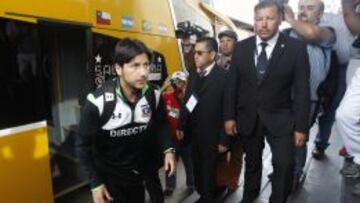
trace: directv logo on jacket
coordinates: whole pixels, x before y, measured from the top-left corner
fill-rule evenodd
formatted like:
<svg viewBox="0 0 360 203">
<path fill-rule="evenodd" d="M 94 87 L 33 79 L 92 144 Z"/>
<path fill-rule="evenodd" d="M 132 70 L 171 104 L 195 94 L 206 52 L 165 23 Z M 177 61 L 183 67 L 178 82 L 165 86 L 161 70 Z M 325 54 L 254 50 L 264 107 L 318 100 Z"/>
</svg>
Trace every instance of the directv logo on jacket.
<svg viewBox="0 0 360 203">
<path fill-rule="evenodd" d="M 110 137 L 117 137 L 130 136 L 140 134 L 146 130 L 147 129 L 147 125 L 140 125 L 142 126 L 138 126 L 130 128 L 125 129 L 113 130 L 110 131 Z"/>
</svg>

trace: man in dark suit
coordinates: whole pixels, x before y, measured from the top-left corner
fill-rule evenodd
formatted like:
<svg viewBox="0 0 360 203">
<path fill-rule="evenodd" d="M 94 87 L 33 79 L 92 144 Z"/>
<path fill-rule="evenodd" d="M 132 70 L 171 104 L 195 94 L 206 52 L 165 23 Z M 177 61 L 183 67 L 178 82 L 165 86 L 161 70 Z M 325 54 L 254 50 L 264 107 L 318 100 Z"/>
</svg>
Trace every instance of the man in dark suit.
<svg viewBox="0 0 360 203">
<path fill-rule="evenodd" d="M 279 33 L 279 26 L 282 20 L 281 10 L 277 2 L 265 1 L 255 5 L 255 30 L 256 36 L 243 40 L 236 45 L 231 62 L 225 110 L 225 131 L 231 135 L 239 134 L 242 138 L 246 155 L 245 188 L 242 202 L 247 203 L 253 202 L 259 194 L 261 185 L 262 163 L 262 153 L 264 146 L 264 138 L 266 137 L 272 152 L 273 175 L 272 180 L 272 193 L 270 197 L 270 203 L 282 203 L 286 202 L 292 178 L 293 158 L 294 146 L 299 147 L 303 145 L 308 132 L 309 98 L 309 63 L 305 44 Z"/>
<path fill-rule="evenodd" d="M 218 45 L 214 38 L 205 37 L 198 39 L 195 48 L 195 61 L 197 69 L 190 71 L 189 81 L 184 100 L 184 105 L 180 113 L 177 135 L 180 140 L 184 137 L 184 133 L 182 132 L 186 131 L 186 135 L 191 137 L 193 152 L 194 171 L 195 185 L 197 190 L 201 197 L 197 202 L 206 203 L 210 203 L 215 202 L 215 177 L 216 159 L 219 151 L 225 151 L 227 148 L 219 144 L 222 139 L 220 137 L 226 138 L 223 127 L 223 112 L 226 74 L 225 70 L 221 69 L 215 64 L 215 60 L 217 53 Z"/>
</svg>

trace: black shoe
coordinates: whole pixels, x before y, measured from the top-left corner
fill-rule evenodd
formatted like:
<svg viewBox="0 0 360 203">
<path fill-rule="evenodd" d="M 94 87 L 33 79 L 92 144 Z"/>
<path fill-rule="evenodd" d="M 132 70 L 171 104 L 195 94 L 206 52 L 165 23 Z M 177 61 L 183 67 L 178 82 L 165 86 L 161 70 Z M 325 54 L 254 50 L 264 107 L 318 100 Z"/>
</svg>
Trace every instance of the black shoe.
<svg viewBox="0 0 360 203">
<path fill-rule="evenodd" d="M 172 195 L 174 191 L 175 190 L 170 189 L 165 189 L 163 193 L 165 197 L 173 196 Z"/>
<path fill-rule="evenodd" d="M 324 149 L 323 149 L 316 147 L 312 150 L 312 155 L 315 159 L 320 160 L 321 160 L 325 157 L 325 153 Z"/>
</svg>

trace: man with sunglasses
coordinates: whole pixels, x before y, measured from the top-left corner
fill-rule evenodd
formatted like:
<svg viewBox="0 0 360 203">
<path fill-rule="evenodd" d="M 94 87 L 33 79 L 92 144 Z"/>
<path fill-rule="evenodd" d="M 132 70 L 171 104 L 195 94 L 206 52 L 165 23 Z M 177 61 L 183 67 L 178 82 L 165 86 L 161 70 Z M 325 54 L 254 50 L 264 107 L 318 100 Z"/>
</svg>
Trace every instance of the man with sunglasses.
<svg viewBox="0 0 360 203">
<path fill-rule="evenodd" d="M 215 64 L 218 47 L 215 38 L 205 37 L 197 40 L 195 47 L 195 58 L 196 69 L 190 71 L 189 82 L 185 93 L 184 104 L 181 110 L 178 126 L 177 137 L 181 140 L 184 136 L 184 131 L 186 131 L 185 135 L 190 137 L 192 144 L 192 154 L 194 166 L 195 185 L 197 190 L 200 195 L 200 199 L 196 202 L 212 203 L 215 202 L 215 176 L 216 160 L 218 155 L 218 151 L 227 151 L 226 147 L 219 145 L 220 141 L 226 141 L 226 136 L 223 131 L 223 98 L 225 91 L 226 72 Z"/>
</svg>

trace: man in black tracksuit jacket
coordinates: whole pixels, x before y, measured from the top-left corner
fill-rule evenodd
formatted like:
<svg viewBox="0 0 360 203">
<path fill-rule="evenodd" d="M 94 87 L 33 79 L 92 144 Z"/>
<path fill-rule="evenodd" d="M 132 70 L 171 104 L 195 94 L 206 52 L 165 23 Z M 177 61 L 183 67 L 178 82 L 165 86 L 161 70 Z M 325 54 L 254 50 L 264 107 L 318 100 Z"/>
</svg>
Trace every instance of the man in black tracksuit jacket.
<svg viewBox="0 0 360 203">
<path fill-rule="evenodd" d="M 152 163 L 145 157 L 152 157 L 150 153 L 155 150 L 151 149 L 158 144 L 165 155 L 165 168 L 172 173 L 175 166 L 175 160 L 172 143 L 169 134 L 170 130 L 165 119 L 165 109 L 160 97 L 160 91 L 147 83 L 151 54 L 143 43 L 135 40 L 125 39 L 118 42 L 115 48 L 115 69 L 119 78 L 107 82 L 101 87 L 88 95 L 83 109 L 80 123 L 79 138 L 77 143 L 80 160 L 89 174 L 89 179 L 94 203 L 102 203 L 110 201 L 117 203 L 144 203 L 144 194 L 143 177 L 145 168 Z M 104 116 L 108 113 L 108 102 L 113 102 L 114 106 L 108 117 Z"/>
</svg>

